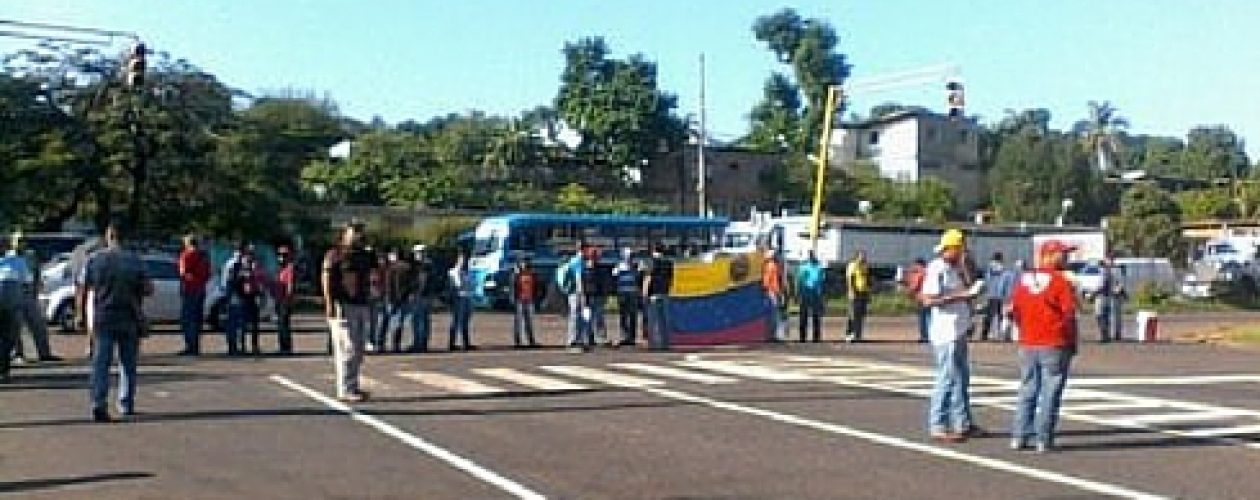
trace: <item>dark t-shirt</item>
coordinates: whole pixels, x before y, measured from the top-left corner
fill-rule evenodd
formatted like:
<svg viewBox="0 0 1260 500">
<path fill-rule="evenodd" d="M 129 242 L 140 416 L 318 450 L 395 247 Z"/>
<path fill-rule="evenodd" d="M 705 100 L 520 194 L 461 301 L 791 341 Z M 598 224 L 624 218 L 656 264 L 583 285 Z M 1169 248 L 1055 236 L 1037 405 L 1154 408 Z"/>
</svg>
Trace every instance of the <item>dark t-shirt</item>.
<svg viewBox="0 0 1260 500">
<path fill-rule="evenodd" d="M 673 276 L 673 262 L 665 257 L 651 259 L 649 274 L 651 277 L 651 281 L 649 285 L 649 295 L 656 296 L 663 296 L 669 294 Z"/>
<path fill-rule="evenodd" d="M 142 304 L 146 283 L 149 279 L 139 258 L 133 253 L 117 249 L 105 249 L 93 255 L 87 265 L 84 278 L 84 284 L 92 290 L 93 298 L 93 327 L 99 331 L 106 330 L 119 334 L 133 333 L 138 334 L 144 320 Z"/>
<path fill-rule="evenodd" d="M 339 302 L 355 305 L 366 305 L 370 303 L 371 297 L 371 279 L 378 262 L 374 253 L 364 249 L 353 249 L 343 250 L 339 248 L 334 248 L 329 250 L 325 257 L 325 268 L 330 274 L 331 295 L 333 299 Z"/>
</svg>

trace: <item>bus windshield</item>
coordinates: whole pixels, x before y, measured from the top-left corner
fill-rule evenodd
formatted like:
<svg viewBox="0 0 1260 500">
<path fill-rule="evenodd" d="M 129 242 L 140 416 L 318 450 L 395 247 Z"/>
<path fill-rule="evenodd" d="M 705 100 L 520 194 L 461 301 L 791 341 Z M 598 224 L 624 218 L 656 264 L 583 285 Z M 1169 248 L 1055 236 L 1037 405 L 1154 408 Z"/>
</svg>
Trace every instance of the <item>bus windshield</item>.
<svg viewBox="0 0 1260 500">
<path fill-rule="evenodd" d="M 475 257 L 484 257 L 500 249 L 502 241 L 498 236 L 491 236 L 487 238 L 476 238 L 473 245 L 472 255 Z"/>
</svg>

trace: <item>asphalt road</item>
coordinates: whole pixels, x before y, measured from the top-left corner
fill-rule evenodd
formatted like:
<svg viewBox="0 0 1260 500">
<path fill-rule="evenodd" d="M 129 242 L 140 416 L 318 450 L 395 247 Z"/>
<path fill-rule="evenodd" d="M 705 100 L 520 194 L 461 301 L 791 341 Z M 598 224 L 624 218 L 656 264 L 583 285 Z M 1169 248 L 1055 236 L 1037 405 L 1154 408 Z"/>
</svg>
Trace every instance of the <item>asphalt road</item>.
<svg viewBox="0 0 1260 500">
<path fill-rule="evenodd" d="M 89 423 L 82 336 L 56 336 L 56 348 L 69 362 L 16 368 L 13 382 L 0 387 L 0 493 L 29 498 L 790 498 L 1086 498 L 1107 497 L 1247 498 L 1260 493 L 1260 368 L 1258 351 L 1189 343 L 1084 345 L 1067 398 L 1059 453 L 1040 455 L 1006 449 L 1015 371 L 1013 348 L 1008 344 L 973 343 L 973 398 L 979 423 L 994 434 L 959 445 L 939 445 L 927 440 L 923 427 L 930 368 L 925 348 L 910 341 L 909 321 L 879 318 L 872 323 L 874 342 L 852 345 L 831 343 L 660 353 L 629 349 L 572 354 L 553 348 L 534 351 L 511 350 L 508 317 L 486 314 L 474 319 L 478 352 L 370 356 L 364 372 L 374 400 L 350 409 L 331 400 L 331 368 L 315 318 L 302 318 L 298 357 L 226 358 L 217 334 L 203 341 L 208 354 L 196 359 L 174 357 L 181 341 L 167 331 L 145 340 L 137 420 L 105 425 Z M 1166 318 L 1166 334 L 1175 336 L 1257 317 L 1248 314 Z M 545 343 L 559 343 L 561 323 L 547 315 L 540 326 Z M 446 319 L 438 317 L 434 346 L 444 346 Z"/>
</svg>

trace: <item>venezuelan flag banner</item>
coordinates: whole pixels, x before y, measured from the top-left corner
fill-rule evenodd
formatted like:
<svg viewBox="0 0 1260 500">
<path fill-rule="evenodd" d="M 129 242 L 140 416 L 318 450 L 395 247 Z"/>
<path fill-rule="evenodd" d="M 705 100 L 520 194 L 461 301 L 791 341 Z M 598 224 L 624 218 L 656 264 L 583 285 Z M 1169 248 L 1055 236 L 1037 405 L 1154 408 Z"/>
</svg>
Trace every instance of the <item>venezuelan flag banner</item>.
<svg viewBox="0 0 1260 500">
<path fill-rule="evenodd" d="M 718 256 L 712 262 L 700 261 L 678 262 L 675 267 L 670 297 L 667 306 L 667 322 L 669 333 L 669 346 L 674 347 L 762 343 L 770 339 L 772 324 L 772 308 L 760 285 L 762 262 L 755 254 Z"/>
</svg>

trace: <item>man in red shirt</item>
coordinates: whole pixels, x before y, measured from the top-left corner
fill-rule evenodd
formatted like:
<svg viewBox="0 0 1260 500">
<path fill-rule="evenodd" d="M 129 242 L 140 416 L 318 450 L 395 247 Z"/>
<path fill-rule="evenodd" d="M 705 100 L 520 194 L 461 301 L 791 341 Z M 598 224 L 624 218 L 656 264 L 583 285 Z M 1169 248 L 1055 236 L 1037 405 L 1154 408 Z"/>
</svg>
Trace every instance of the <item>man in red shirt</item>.
<svg viewBox="0 0 1260 500">
<path fill-rule="evenodd" d="M 1021 380 L 1015 417 L 1012 429 L 1012 449 L 1020 450 L 1027 448 L 1029 438 L 1036 437 L 1036 451 L 1040 453 L 1051 451 L 1054 446 L 1053 439 L 1063 392 L 1067 381 L 1071 359 L 1077 347 L 1076 294 L 1072 284 L 1064 274 L 1068 255 L 1075 247 L 1052 239 L 1039 246 L 1036 270 L 1021 273 L 1014 289 L 1010 309 L 1019 330 L 1019 353 Z"/>
<path fill-rule="evenodd" d="M 181 327 L 186 347 L 178 354 L 182 356 L 197 356 L 200 352 L 200 338 L 207 284 L 211 273 L 209 258 L 198 248 L 196 236 L 188 235 L 183 238 L 183 249 L 179 255 L 177 264 L 181 282 L 180 292 L 181 296 Z"/>
<path fill-rule="evenodd" d="M 293 353 L 291 321 L 295 288 L 295 267 L 292 256 L 292 250 L 287 246 L 281 246 L 277 251 L 278 269 L 272 293 L 275 301 L 275 308 L 278 348 L 280 355 L 289 355 Z"/>
</svg>

